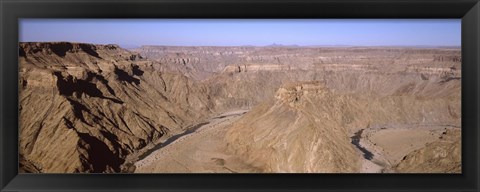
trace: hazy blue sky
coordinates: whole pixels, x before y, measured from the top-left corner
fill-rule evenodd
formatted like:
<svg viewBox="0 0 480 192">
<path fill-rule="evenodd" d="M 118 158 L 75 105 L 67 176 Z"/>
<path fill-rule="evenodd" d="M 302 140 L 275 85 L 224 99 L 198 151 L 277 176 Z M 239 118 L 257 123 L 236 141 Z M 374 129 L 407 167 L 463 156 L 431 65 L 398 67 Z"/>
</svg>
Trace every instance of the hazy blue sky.
<svg viewBox="0 0 480 192">
<path fill-rule="evenodd" d="M 153 45 L 179 45 L 184 46 L 211 45 L 215 46 L 246 45 L 254 45 L 261 46 L 273 44 L 295 45 L 346 45 L 367 46 L 392 45 L 415 46 L 419 45 L 432 46 L 459 46 L 461 41 L 461 19 L 442 19 L 388 20 L 356 19 L 313 19 L 265 20 L 231 19 L 219 20 L 197 19 L 92 19 L 21 19 L 20 26 L 20 42 L 35 41 L 67 41 L 104 44 L 118 44 L 124 46 Z"/>
</svg>

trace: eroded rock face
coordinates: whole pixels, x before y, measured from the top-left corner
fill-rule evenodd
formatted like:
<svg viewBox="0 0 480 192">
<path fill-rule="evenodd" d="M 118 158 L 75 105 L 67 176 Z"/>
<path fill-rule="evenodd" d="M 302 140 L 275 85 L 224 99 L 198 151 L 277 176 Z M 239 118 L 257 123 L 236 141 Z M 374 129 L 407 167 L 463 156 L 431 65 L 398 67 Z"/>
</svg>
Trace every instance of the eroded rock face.
<svg viewBox="0 0 480 192">
<path fill-rule="evenodd" d="M 335 105 L 329 97 L 331 93 L 320 84 L 307 83 L 303 85 L 292 85 L 283 87 L 277 92 L 275 100 L 258 106 L 248 113 L 240 120 L 234 124 L 227 134 L 226 138 L 232 151 L 244 157 L 246 161 L 266 172 L 356 172 L 356 166 L 359 160 L 354 149 L 349 142 L 348 131 L 345 127 L 341 127 L 340 123 L 323 115 L 328 115 L 326 111 L 317 114 L 323 110 L 318 107 L 330 108 L 323 105 Z M 314 97 L 322 98 L 313 101 Z"/>
<path fill-rule="evenodd" d="M 232 151 L 254 166 L 266 172 L 358 172 L 359 157 L 350 142 L 350 135 L 362 128 L 385 126 L 391 127 L 421 124 L 444 124 L 460 126 L 461 57 L 459 49 L 432 49 L 380 47 L 374 48 L 316 48 L 294 47 L 164 47 L 148 46 L 136 50 L 142 55 L 165 64 L 165 69 L 180 71 L 195 79 L 201 79 L 204 84 L 208 85 L 208 93 L 217 110 L 224 111 L 234 108 L 254 108 L 231 127 L 226 139 Z"/>
<path fill-rule="evenodd" d="M 19 43 L 20 79 L 20 138 L 21 168 L 28 172 L 120 172 L 126 170 L 123 165 L 128 157 L 155 141 L 183 132 L 185 128 L 215 114 L 237 109 L 253 108 L 241 120 L 234 122 L 225 139 L 229 144 L 229 149 L 254 167 L 267 172 L 358 172 L 359 156 L 350 142 L 351 135 L 358 130 L 372 126 L 391 126 L 413 124 L 439 124 L 460 125 L 460 78 L 460 51 L 456 49 L 372 48 L 247 47 L 169 47 L 147 46 L 137 49 L 138 53 L 125 50 L 115 45 L 97 45 L 63 42 L 49 43 Z M 420 155 L 411 154 L 410 160 Z M 405 170 L 399 164 L 399 170 Z"/>
<path fill-rule="evenodd" d="M 344 48 L 322 47 L 286 47 L 279 46 L 255 47 L 251 46 L 235 47 L 219 47 L 197 46 L 193 47 L 163 46 L 144 46 L 133 50 L 150 59 L 158 61 L 165 64 L 164 69 L 169 70 L 180 71 L 194 78 L 201 79 L 209 78 L 213 74 L 224 71 L 233 72 L 249 72 L 271 70 L 286 70 L 290 69 L 305 70 L 323 70 L 327 71 L 350 70 L 360 70 L 369 71 L 376 70 L 393 72 L 406 71 L 406 69 L 413 70 L 428 68 L 430 70 L 445 70 L 450 71 L 450 68 L 460 69 L 461 58 L 459 49 L 434 49 L 383 47 L 352 47 Z"/>
<path fill-rule="evenodd" d="M 416 150 L 404 157 L 402 160 L 395 168 L 398 172 L 411 173 L 462 173 L 461 154 L 461 143 L 460 139 L 461 131 L 459 130 L 446 129 L 439 138 L 440 140 L 428 144 L 424 147 L 418 150 Z"/>
<path fill-rule="evenodd" d="M 272 98 L 283 83 L 299 81 L 323 81 L 330 90 L 337 92 L 370 94 L 383 96 L 396 94 L 401 95 L 414 95 L 427 98 L 445 96 L 455 96 L 460 90 L 459 82 L 461 73 L 460 64 L 461 57 L 459 49 L 432 49 L 383 47 L 319 48 L 311 47 L 206 47 L 200 46 L 196 47 L 144 46 L 135 50 L 148 59 L 159 61 L 163 66 L 163 70 L 180 72 L 194 79 L 199 79 L 209 87 L 208 94 L 219 109 L 228 109 L 242 107 L 252 107 L 265 100 Z"/>
<path fill-rule="evenodd" d="M 391 127 L 396 125 L 433 124 L 459 125 L 460 121 L 457 115 L 452 115 L 449 111 L 453 108 L 459 113 L 459 105 L 458 100 L 445 98 L 427 99 L 421 99 L 413 95 L 395 95 L 379 97 L 357 94 L 334 93 L 329 90 L 323 82 L 300 82 L 283 85 L 276 93 L 274 101 L 257 106 L 240 120 L 234 124 L 228 133 L 226 138 L 232 151 L 245 157 L 245 160 L 268 172 L 358 172 L 359 157 L 350 142 L 350 135 L 361 128 L 386 126 Z"/>
<path fill-rule="evenodd" d="M 181 131 L 182 128 L 198 119 L 206 116 L 209 106 L 207 97 L 195 92 L 202 92 L 202 88 L 196 85 L 187 78 L 179 74 L 164 73 L 156 69 L 160 64 L 142 59 L 138 54 L 122 49 L 115 45 L 97 45 L 60 42 L 56 43 L 20 43 L 20 62 L 20 152 L 27 161 L 37 165 L 41 172 L 119 172 L 126 156 L 164 135 Z"/>
</svg>

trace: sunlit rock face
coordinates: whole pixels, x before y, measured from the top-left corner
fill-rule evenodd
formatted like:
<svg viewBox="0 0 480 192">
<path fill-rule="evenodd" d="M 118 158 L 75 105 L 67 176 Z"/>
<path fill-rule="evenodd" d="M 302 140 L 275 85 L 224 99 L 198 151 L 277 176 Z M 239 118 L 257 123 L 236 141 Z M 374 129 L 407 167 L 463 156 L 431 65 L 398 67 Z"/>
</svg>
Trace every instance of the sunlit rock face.
<svg viewBox="0 0 480 192">
<path fill-rule="evenodd" d="M 193 82 L 180 74 L 167 73 L 158 69 L 160 64 L 143 59 L 139 54 L 122 49 L 115 45 L 98 45 L 59 42 L 55 43 L 20 43 L 20 93 L 20 154 L 42 172 L 119 172 L 126 156 L 170 132 L 176 132 L 197 119 L 205 117 L 210 106 L 206 95 L 195 93 L 204 92 L 202 87 L 195 86 Z"/>
<path fill-rule="evenodd" d="M 19 50 L 20 166 L 23 171 L 56 173 L 73 172 L 124 172 L 127 159 L 160 139 L 166 139 L 183 132 L 190 126 L 221 113 L 239 109 L 252 109 L 237 121 L 232 123 L 224 139 L 230 152 L 237 155 L 256 170 L 268 172 L 360 172 L 362 157 L 351 143 L 350 137 L 359 130 L 371 127 L 393 127 L 422 124 L 460 125 L 461 58 L 459 49 L 431 49 L 383 47 L 369 48 L 256 47 L 180 47 L 146 46 L 133 50 L 126 50 L 114 45 L 99 45 L 63 42 L 45 43 L 19 43 Z M 459 160 L 455 157 L 445 164 L 440 153 L 429 153 L 430 148 L 440 147 L 448 152 L 450 158 L 458 154 L 457 148 L 433 143 L 406 156 L 403 162 L 392 168 L 400 172 L 416 172 L 413 164 L 434 162 L 437 171 L 448 170 L 458 171 Z M 460 140 L 459 134 L 447 141 L 454 143 Z"/>
<path fill-rule="evenodd" d="M 252 111 L 233 124 L 226 138 L 232 151 L 243 156 L 245 160 L 268 172 L 325 172 L 330 173 L 359 172 L 359 158 L 361 158 L 353 148 L 350 138 L 352 134 L 360 129 L 371 127 L 393 127 L 397 126 L 427 124 L 460 125 L 459 116 L 460 111 L 458 99 L 446 98 L 425 99 L 412 95 L 401 95 L 379 96 L 345 93 L 334 93 L 327 88 L 325 84 L 318 82 L 301 82 L 283 85 L 276 93 L 274 100 L 254 107 Z M 454 113 L 450 113 L 453 108 Z"/>
</svg>

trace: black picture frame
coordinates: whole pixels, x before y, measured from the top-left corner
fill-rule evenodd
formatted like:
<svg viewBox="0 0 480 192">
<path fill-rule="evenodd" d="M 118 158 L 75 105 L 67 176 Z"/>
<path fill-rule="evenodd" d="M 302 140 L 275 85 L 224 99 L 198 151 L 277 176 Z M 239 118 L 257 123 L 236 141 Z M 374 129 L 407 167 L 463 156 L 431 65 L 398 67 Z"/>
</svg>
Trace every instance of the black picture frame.
<svg viewBox="0 0 480 192">
<path fill-rule="evenodd" d="M 479 143 L 479 116 L 480 14 L 480 3 L 476 0 L 303 0 L 296 1 L 292 0 L 242 0 L 238 1 L 226 0 L 159 0 L 155 1 L 145 0 L 140 1 L 130 0 L 66 0 L 62 1 L 52 0 L 0 0 L 1 39 L 0 56 L 0 187 L 1 191 L 166 191 L 171 190 L 194 191 L 233 191 L 237 190 L 260 191 L 282 190 L 289 191 L 479 191 L 479 164 L 480 160 Z M 228 175 L 222 174 L 18 174 L 18 155 L 17 151 L 18 133 L 18 23 L 20 18 L 462 18 L 462 174 L 232 174 Z"/>
</svg>

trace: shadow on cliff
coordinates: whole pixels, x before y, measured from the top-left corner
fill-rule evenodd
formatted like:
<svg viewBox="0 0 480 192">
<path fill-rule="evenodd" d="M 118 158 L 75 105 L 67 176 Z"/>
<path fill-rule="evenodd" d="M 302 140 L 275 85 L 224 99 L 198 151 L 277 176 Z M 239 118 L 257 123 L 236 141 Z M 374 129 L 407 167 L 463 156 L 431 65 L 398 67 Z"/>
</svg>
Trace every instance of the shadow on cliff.
<svg viewBox="0 0 480 192">
<path fill-rule="evenodd" d="M 50 48 L 52 52 L 60 57 L 65 57 L 67 52 L 72 51 L 74 48 L 73 44 L 65 42 L 62 42 L 58 43 L 54 43 L 50 45 Z M 101 59 L 101 58 L 98 53 L 99 52 L 96 52 L 94 45 L 82 44 L 77 45 L 79 46 L 82 51 L 91 56 Z"/>
<path fill-rule="evenodd" d="M 140 83 L 140 79 L 134 77 L 130 75 L 125 71 L 121 69 L 117 68 L 115 68 L 114 73 L 117 75 L 118 79 L 118 80 L 130 83 L 134 83 L 135 85 L 139 85 Z M 134 75 L 142 75 L 143 73 L 144 72 L 137 67 L 139 66 L 135 67 L 135 65 L 132 69 Z"/>
<path fill-rule="evenodd" d="M 120 172 L 120 166 L 124 161 L 111 151 L 107 145 L 97 138 L 85 133 L 78 133 L 79 136 L 82 142 L 81 145 L 87 152 L 88 156 L 87 160 L 89 165 L 91 165 L 92 172 L 97 173 L 101 173 L 109 171 Z"/>
<path fill-rule="evenodd" d="M 55 43 L 50 45 L 50 48 L 53 53 L 61 57 L 65 57 L 67 52 L 73 49 L 73 45 L 70 43 Z"/>
<path fill-rule="evenodd" d="M 89 55 L 90 55 L 97 58 L 101 59 L 101 58 L 94 48 L 94 46 L 93 45 L 83 44 L 79 44 L 79 46 L 81 49 L 83 51 Z"/>
<path fill-rule="evenodd" d="M 73 96 L 73 93 L 76 93 L 77 98 L 80 98 L 84 94 L 85 94 L 91 97 L 95 97 L 103 99 L 107 99 L 115 103 L 120 104 L 124 104 L 121 100 L 104 96 L 102 92 L 97 88 L 96 84 L 90 82 L 93 78 L 94 75 L 90 72 L 86 80 L 78 79 L 75 82 L 71 76 L 69 76 L 66 78 L 63 77 L 60 72 L 54 72 L 54 74 L 57 78 L 57 86 L 59 91 L 61 95 L 69 96 Z M 113 95 L 115 95 L 113 89 L 104 82 L 109 82 L 102 78 L 99 79 L 107 88 L 109 92 Z"/>
</svg>

